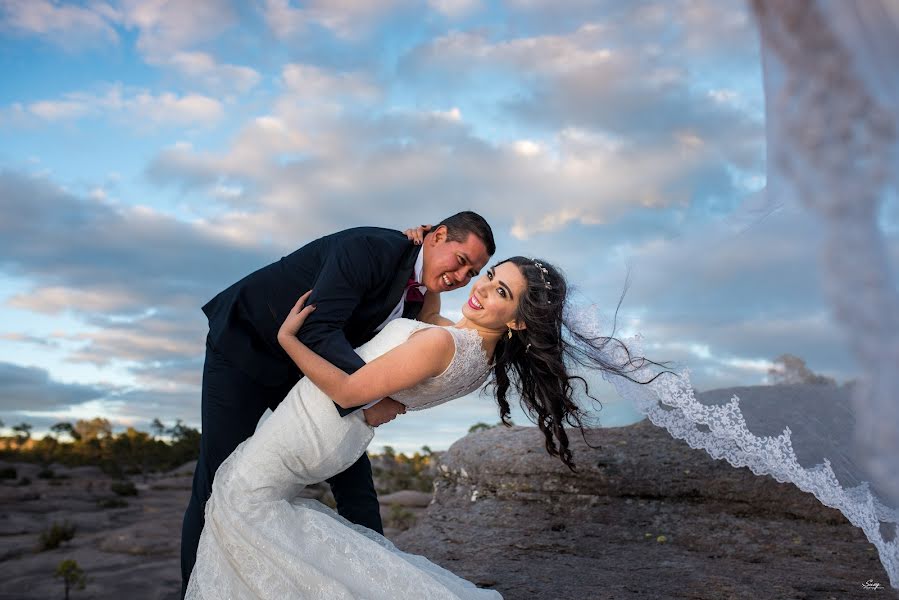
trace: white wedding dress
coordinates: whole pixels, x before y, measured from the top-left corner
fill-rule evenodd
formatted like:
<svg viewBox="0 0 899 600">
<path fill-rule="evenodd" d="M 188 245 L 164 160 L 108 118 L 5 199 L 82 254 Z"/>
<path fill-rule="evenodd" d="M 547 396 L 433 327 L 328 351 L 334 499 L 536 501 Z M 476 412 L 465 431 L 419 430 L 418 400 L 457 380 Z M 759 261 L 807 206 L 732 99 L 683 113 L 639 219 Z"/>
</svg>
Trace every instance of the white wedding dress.
<svg viewBox="0 0 899 600">
<path fill-rule="evenodd" d="M 205 510 L 205 522 L 186 596 L 190 599 L 220 600 L 226 598 L 283 600 L 297 598 L 324 599 L 501 599 L 499 592 L 480 588 L 419 556 L 404 553 L 379 534 L 349 522 L 318 501 L 297 497 L 297 492 L 305 486 L 322 481 L 348 468 L 363 454 L 373 437 L 373 429 L 366 424 L 361 410 L 341 419 L 331 400 L 305 377 L 297 384 L 269 418 L 224 461 L 216 473 L 212 491 Z M 456 344 L 456 353 L 445 372 L 393 397 L 414 411 L 455 399 L 479 388 L 491 368 L 476 331 L 447 327 Z M 413 332 L 430 325 L 399 318 L 388 324 L 377 336 L 356 351 L 367 362 L 404 342 Z"/>
</svg>

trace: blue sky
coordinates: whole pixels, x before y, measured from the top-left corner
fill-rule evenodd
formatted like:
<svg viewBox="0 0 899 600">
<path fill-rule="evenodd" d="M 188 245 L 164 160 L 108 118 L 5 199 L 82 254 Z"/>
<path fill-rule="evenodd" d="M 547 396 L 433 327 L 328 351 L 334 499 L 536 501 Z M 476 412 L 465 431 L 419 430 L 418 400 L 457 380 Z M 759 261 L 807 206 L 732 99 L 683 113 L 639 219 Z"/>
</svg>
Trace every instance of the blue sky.
<svg viewBox="0 0 899 600">
<path fill-rule="evenodd" d="M 350 226 L 369 224 L 401 229 L 470 208 L 482 213 L 495 228 L 499 256 L 534 254 L 561 266 L 578 289 L 577 300 L 610 317 L 629 273 L 630 285 L 619 316 L 619 334 L 641 333 L 648 355 L 689 369 L 697 389 L 765 383 L 771 359 L 786 352 L 803 356 L 812 369 L 844 381 L 856 370 L 822 300 L 817 271 L 815 224 L 789 204 L 764 219 L 745 207 L 764 202 L 765 164 L 763 96 L 756 33 L 743 3 L 727 0 L 653 2 L 430 0 L 314 1 L 118 0 L 65 3 L 45 0 L 0 0 L 0 209 L 0 417 L 8 426 L 26 420 L 41 429 L 59 420 L 104 415 L 117 425 L 145 427 L 155 417 L 199 425 L 199 391 L 205 324 L 200 305 L 231 282 L 318 236 Z M 405 416 L 380 430 L 374 446 L 445 448 L 474 422 L 497 420 L 492 400 L 485 396 L 464 399 L 426 414 Z M 636 415 L 600 386 L 600 421 L 611 426 L 633 421 Z M 457 291 L 443 300 L 451 317 L 466 294 Z M 883 220 L 895 230 L 896 210 Z"/>
</svg>

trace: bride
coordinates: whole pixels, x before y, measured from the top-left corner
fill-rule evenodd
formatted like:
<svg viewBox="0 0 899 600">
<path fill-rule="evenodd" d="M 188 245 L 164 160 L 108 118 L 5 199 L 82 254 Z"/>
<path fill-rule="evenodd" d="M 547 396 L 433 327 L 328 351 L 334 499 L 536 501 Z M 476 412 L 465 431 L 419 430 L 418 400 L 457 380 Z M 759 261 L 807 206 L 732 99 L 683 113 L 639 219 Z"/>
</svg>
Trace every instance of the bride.
<svg viewBox="0 0 899 600">
<path fill-rule="evenodd" d="M 479 588 L 420 556 L 403 553 L 381 535 L 351 523 L 317 501 L 296 497 L 302 487 L 323 481 L 354 463 L 370 444 L 374 433 L 359 411 L 341 419 L 333 403 L 350 409 L 390 396 L 415 411 L 466 395 L 480 387 L 493 371 L 496 398 L 504 423 L 510 414 L 507 392 L 514 386 L 524 408 L 543 433 L 547 451 L 574 469 L 564 423 L 581 428 L 581 411 L 573 399 L 577 377 L 568 373 L 566 361 L 587 364 L 624 377 L 649 360 L 631 358 L 626 365 L 612 365 L 598 352 L 614 338 L 588 338 L 570 329 L 563 316 L 568 285 L 550 263 L 514 256 L 490 268 L 476 283 L 462 308 L 463 318 L 455 324 L 439 316 L 439 295 L 428 293 L 420 318 L 427 323 L 397 318 L 357 351 L 367 364 L 350 376 L 300 343 L 296 334 L 315 306 L 303 306 L 311 291 L 300 298 L 280 328 L 277 340 L 305 375 L 252 437 L 241 444 L 218 469 L 206 508 L 206 519 L 186 597 L 193 599 L 245 598 L 499 599 L 499 592 Z"/>
</svg>

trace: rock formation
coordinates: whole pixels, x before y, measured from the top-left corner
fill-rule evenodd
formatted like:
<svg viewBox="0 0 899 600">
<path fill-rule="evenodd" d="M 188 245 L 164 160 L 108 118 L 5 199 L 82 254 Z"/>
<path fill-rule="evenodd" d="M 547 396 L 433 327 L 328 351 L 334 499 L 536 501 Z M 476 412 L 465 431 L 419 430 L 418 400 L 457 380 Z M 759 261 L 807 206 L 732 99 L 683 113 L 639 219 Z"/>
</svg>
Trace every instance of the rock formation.
<svg viewBox="0 0 899 600">
<path fill-rule="evenodd" d="M 537 598 L 683 598 L 717 600 L 724 598 L 870 598 L 872 592 L 861 587 L 870 580 L 887 588 L 875 592 L 885 597 L 892 593 L 884 570 L 871 543 L 837 511 L 823 506 L 810 494 L 708 457 L 645 421 L 628 427 L 592 430 L 586 436 L 593 450 L 575 433 L 571 439 L 579 472 L 572 473 L 544 450 L 542 434 L 534 427 L 495 428 L 459 439 L 443 456 L 434 500 L 417 525 L 396 537 L 400 548 L 423 555 L 482 586 L 498 589 L 507 600 Z"/>
</svg>

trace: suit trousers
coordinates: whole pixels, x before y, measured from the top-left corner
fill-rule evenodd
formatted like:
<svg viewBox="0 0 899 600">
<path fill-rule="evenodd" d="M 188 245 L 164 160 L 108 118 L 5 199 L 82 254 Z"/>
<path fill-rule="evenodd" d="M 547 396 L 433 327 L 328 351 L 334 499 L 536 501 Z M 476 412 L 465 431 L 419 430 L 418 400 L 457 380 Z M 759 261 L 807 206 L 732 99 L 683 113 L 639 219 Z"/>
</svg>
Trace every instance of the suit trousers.
<svg viewBox="0 0 899 600">
<path fill-rule="evenodd" d="M 275 408 L 284 398 L 293 386 L 295 382 L 271 387 L 263 386 L 243 372 L 213 347 L 208 339 L 203 375 L 201 407 L 202 430 L 199 459 L 194 473 L 191 497 L 183 519 L 181 549 L 182 590 L 181 597 L 185 595 L 188 581 L 194 565 L 200 537 L 203 528 L 205 504 L 211 493 L 214 475 L 217 469 L 239 444 L 251 436 L 266 408 Z M 378 501 L 372 477 L 371 463 L 366 453 L 347 470 L 328 479 L 340 515 L 352 522 L 383 534 Z"/>
</svg>

